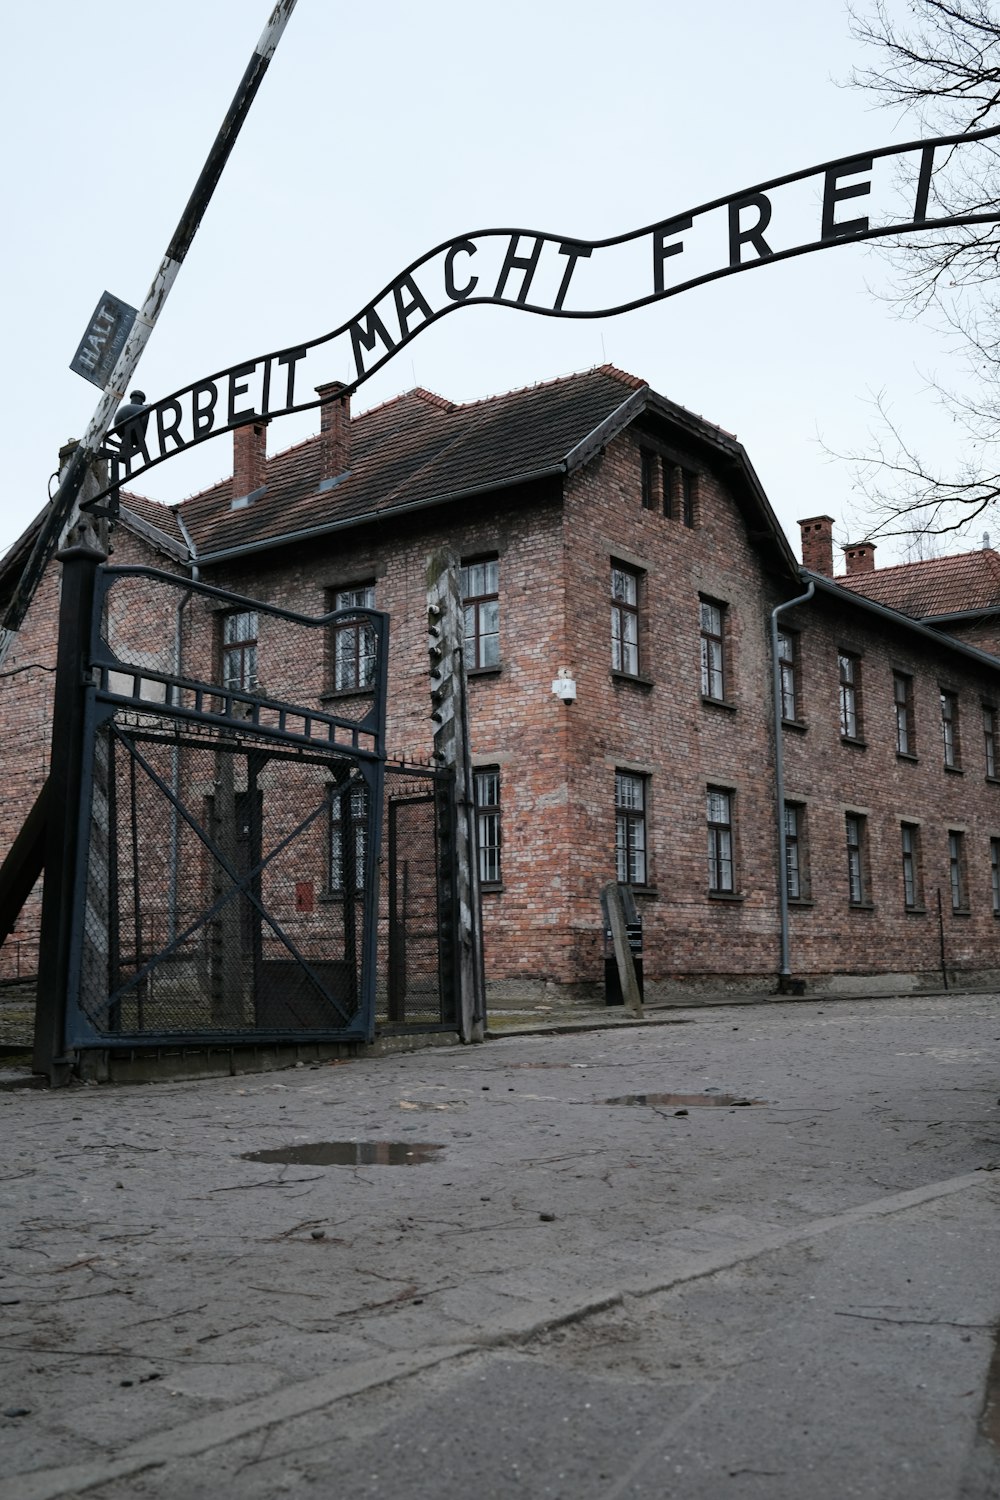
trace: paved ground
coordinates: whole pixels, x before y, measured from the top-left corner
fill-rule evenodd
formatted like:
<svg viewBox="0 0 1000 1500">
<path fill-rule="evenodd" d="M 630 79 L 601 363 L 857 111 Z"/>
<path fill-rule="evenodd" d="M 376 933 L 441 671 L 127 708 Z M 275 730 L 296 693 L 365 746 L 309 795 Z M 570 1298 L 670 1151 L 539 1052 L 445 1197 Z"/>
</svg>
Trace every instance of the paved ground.
<svg viewBox="0 0 1000 1500">
<path fill-rule="evenodd" d="M 570 1035 L 506 1036 L 478 1049 L 451 1047 L 268 1075 L 193 1083 L 4 1093 L 0 1500 L 87 1494 L 98 1500 L 267 1500 L 284 1493 L 365 1497 L 553 1496 L 573 1500 L 661 1500 L 665 1496 L 746 1500 L 985 1500 L 999 1495 L 1000 1364 L 994 1353 L 999 1312 L 1000 997 L 982 995 L 676 1010 L 659 1024 Z M 245 1153 L 339 1142 L 351 1165 L 245 1160 Z M 733 1096 L 735 1103 L 656 1102 L 660 1095 Z"/>
</svg>

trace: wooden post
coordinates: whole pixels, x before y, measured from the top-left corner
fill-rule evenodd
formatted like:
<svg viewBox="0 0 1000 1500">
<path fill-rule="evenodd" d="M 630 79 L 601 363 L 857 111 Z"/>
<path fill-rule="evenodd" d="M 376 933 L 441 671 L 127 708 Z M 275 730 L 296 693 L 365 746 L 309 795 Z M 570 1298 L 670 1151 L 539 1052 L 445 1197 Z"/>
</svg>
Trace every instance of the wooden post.
<svg viewBox="0 0 1000 1500">
<path fill-rule="evenodd" d="M 605 886 L 602 895 L 609 922 L 624 1004 L 635 1016 L 642 1018 L 644 1013 L 632 951 L 629 943 L 624 903 L 620 886 L 614 882 Z"/>
<path fill-rule="evenodd" d="M 431 667 L 431 693 L 435 759 L 454 774 L 453 838 L 454 904 L 456 929 L 459 1032 L 464 1042 L 482 1042 L 485 1037 L 486 1012 L 473 787 L 470 753 L 463 649 L 464 617 L 456 557 L 443 548 L 429 558 L 427 572 L 428 645 Z"/>
</svg>

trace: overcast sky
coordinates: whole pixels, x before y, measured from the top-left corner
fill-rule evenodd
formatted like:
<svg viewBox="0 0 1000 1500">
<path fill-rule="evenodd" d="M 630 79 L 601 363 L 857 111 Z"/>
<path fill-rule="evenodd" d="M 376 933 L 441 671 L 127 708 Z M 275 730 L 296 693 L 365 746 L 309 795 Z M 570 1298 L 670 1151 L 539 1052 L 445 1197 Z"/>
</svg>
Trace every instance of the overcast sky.
<svg viewBox="0 0 1000 1500">
<path fill-rule="evenodd" d="M 362 308 L 405 265 L 438 242 L 490 225 L 516 225 L 589 239 L 637 228 L 782 173 L 920 134 L 843 83 L 859 56 L 841 0 L 717 0 L 701 6 L 664 0 L 384 0 L 380 5 L 299 0 L 253 109 L 134 380 L 152 400 L 223 367 L 328 331 Z M 173 0 L 169 6 L 109 0 L 34 0 L 5 14 L 3 287 L 5 312 L 2 413 L 4 456 L 0 550 L 13 542 L 44 502 L 59 445 L 85 428 L 99 393 L 67 367 L 103 290 L 139 306 L 268 15 L 268 0 Z M 886 263 L 874 249 L 852 245 L 749 272 L 614 319 L 572 323 L 491 307 L 466 310 L 427 330 L 355 395 L 356 411 L 418 384 L 462 402 L 610 361 L 741 438 L 797 551 L 799 516 L 833 514 L 841 542 L 862 528 L 851 468 L 828 454 L 867 447 L 874 395 L 885 390 L 901 425 L 919 433 L 928 450 L 946 453 L 958 438 L 928 389 L 929 377 L 950 375 L 948 349 L 931 327 L 901 319 L 876 293 L 887 285 Z M 230 471 L 231 439 L 223 436 L 148 473 L 136 489 L 172 502 Z M 272 423 L 268 451 L 279 451 L 318 427 L 315 412 Z"/>
</svg>

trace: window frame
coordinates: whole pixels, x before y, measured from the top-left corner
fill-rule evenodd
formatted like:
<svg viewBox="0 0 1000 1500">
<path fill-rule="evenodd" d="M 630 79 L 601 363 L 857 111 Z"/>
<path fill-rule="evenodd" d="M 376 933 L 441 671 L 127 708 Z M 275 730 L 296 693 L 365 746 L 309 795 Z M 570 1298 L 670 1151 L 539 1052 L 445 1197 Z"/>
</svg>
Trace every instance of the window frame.
<svg viewBox="0 0 1000 1500">
<path fill-rule="evenodd" d="M 477 866 L 480 890 L 494 890 L 502 887 L 502 813 L 501 770 L 499 765 L 473 766 L 473 785 L 476 831 Z M 485 800 L 482 794 L 487 778 L 492 782 L 493 800 Z"/>
<path fill-rule="evenodd" d="M 706 788 L 705 814 L 706 818 L 708 891 L 711 897 L 733 898 L 737 895 L 736 831 L 735 818 L 735 792 L 732 788 L 709 784 Z M 721 817 L 714 815 L 720 811 L 725 814 Z M 725 877 L 728 870 L 728 885 Z"/>
<path fill-rule="evenodd" d="M 870 893 L 867 838 L 867 816 L 860 812 L 845 812 L 845 831 L 848 872 L 848 888 L 849 906 L 856 909 L 870 908 L 872 904 Z"/>
<path fill-rule="evenodd" d="M 994 837 L 989 840 L 990 849 L 991 873 L 992 910 L 995 917 L 1000 917 L 1000 837 Z"/>
<path fill-rule="evenodd" d="M 962 768 L 961 755 L 960 712 L 959 695 L 956 690 L 939 686 L 943 759 L 944 769 L 953 772 L 960 772 Z"/>
<path fill-rule="evenodd" d="M 893 695 L 896 736 L 896 754 L 900 757 L 913 760 L 917 760 L 915 726 L 913 675 L 893 668 Z"/>
<path fill-rule="evenodd" d="M 997 706 L 993 702 L 981 700 L 984 747 L 985 771 L 986 779 L 992 781 L 1000 779 L 1000 741 L 998 741 L 998 729 Z"/>
<path fill-rule="evenodd" d="M 811 885 L 808 854 L 807 804 L 790 799 L 784 802 L 782 829 L 787 901 L 792 904 L 803 905 L 811 903 Z M 790 814 L 794 824 L 793 831 L 789 830 L 789 818 Z"/>
<path fill-rule="evenodd" d="M 864 743 L 864 729 L 862 687 L 862 658 L 859 653 L 840 647 L 838 651 L 839 711 L 840 737 L 843 742 L 860 745 Z"/>
<path fill-rule="evenodd" d="M 344 820 L 339 809 L 348 788 L 331 785 L 328 790 L 329 819 L 327 849 L 327 895 L 361 897 L 364 893 L 368 843 L 369 789 L 365 781 L 355 781 L 350 786 L 350 815 L 348 822 L 352 838 L 354 869 L 354 890 L 349 892 L 344 883 L 344 851 L 343 842 Z"/>
<path fill-rule="evenodd" d="M 376 635 L 371 623 L 361 617 L 331 626 L 331 692 L 339 696 L 370 693 L 373 689 L 377 664 Z M 338 586 L 329 590 L 331 610 L 374 609 L 376 584 L 374 578 L 365 581 Z M 341 674 L 342 664 L 351 666 L 353 671 Z M 349 649 L 341 656 L 342 643 L 346 643 Z M 353 681 L 343 680 L 353 676 Z"/>
<path fill-rule="evenodd" d="M 615 862 L 617 883 L 647 890 L 649 884 L 648 811 L 650 777 L 644 773 L 616 767 L 614 795 L 615 819 Z M 638 791 L 638 803 L 627 801 L 622 794 L 627 786 Z"/>
<path fill-rule="evenodd" d="M 501 665 L 500 638 L 500 601 L 499 556 L 495 553 L 484 553 L 462 561 L 460 565 L 460 586 L 463 610 L 463 648 L 466 672 L 470 674 L 500 671 Z M 480 592 L 473 592 L 474 572 L 477 568 L 485 570 L 482 581 L 484 586 Z M 484 629 L 484 623 L 489 621 L 491 610 L 495 611 L 494 617 L 495 629 Z M 496 642 L 491 648 L 487 642 Z"/>
<path fill-rule="evenodd" d="M 634 678 L 641 676 L 642 659 L 641 638 L 643 572 L 619 560 L 612 558 L 610 587 L 611 669 L 614 674 Z M 617 592 L 617 582 L 620 578 L 623 585 L 631 584 L 633 596 L 631 600 Z M 627 626 L 631 621 L 634 634 L 634 640 L 627 639 Z M 632 665 L 628 665 L 628 652 L 631 652 Z"/>
<path fill-rule="evenodd" d="M 799 710 L 799 632 L 780 628 L 777 632 L 778 658 L 778 670 L 781 699 L 781 718 L 784 723 L 802 723 Z M 791 712 L 787 711 L 790 703 Z"/>
<path fill-rule="evenodd" d="M 969 912 L 969 897 L 965 830 L 959 829 L 948 829 L 949 881 L 952 914 L 965 914 Z"/>
<path fill-rule="evenodd" d="M 222 683 L 226 690 L 252 694 L 259 690 L 258 662 L 259 658 L 259 612 L 255 610 L 228 610 L 221 616 L 219 637 L 220 645 L 220 672 Z M 230 623 L 240 621 L 252 622 L 252 633 L 229 638 Z M 234 675 L 230 673 L 230 662 L 234 657 L 239 661 L 238 674 Z M 245 671 L 249 660 L 250 665 L 249 672 Z"/>
<path fill-rule="evenodd" d="M 728 622 L 728 606 L 726 602 L 704 595 L 699 596 L 700 663 L 702 701 L 713 703 L 728 703 L 727 695 L 729 668 L 727 648 Z M 718 631 L 709 629 L 706 624 L 706 611 L 715 611 L 718 616 Z M 714 646 L 716 659 L 712 660 Z M 717 683 L 719 691 L 713 691 Z"/>
<path fill-rule="evenodd" d="M 904 910 L 908 912 L 921 912 L 925 910 L 923 888 L 921 837 L 920 825 L 903 819 L 900 823 L 900 842 L 903 885 Z"/>
</svg>

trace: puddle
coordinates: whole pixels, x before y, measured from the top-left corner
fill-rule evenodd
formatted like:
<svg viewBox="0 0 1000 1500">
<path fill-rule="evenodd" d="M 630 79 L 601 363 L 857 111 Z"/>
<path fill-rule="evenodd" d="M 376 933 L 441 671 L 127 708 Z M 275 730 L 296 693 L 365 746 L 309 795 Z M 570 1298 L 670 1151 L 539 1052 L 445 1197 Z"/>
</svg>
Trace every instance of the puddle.
<svg viewBox="0 0 1000 1500">
<path fill-rule="evenodd" d="M 435 1160 L 444 1149 L 443 1145 L 417 1142 L 355 1141 L 336 1141 L 312 1143 L 269 1149 L 243 1154 L 242 1159 L 259 1162 L 320 1166 L 368 1166 L 372 1165 L 403 1166 L 419 1165 Z"/>
<path fill-rule="evenodd" d="M 602 1102 L 611 1105 L 667 1106 L 686 1108 L 711 1106 L 720 1107 L 747 1107 L 766 1103 L 767 1101 L 720 1093 L 696 1094 L 668 1093 L 642 1093 L 609 1098 Z"/>
</svg>

